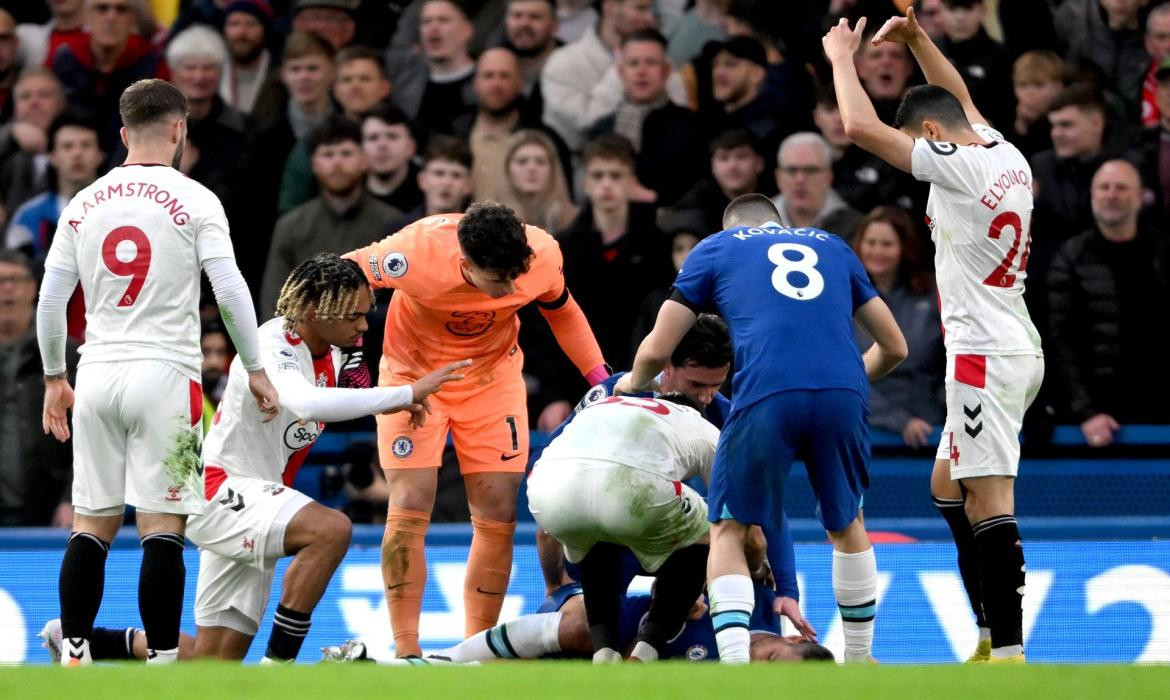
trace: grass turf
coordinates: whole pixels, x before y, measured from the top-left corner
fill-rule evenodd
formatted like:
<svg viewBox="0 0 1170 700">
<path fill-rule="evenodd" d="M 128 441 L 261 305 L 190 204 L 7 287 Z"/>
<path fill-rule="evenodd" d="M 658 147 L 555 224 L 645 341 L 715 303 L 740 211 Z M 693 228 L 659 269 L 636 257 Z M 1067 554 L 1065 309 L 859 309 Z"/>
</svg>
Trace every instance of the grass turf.
<svg viewBox="0 0 1170 700">
<path fill-rule="evenodd" d="M 823 698 L 864 698 L 868 700 L 906 700 L 913 698 L 1009 699 L 1170 698 L 1170 667 L 1037 665 L 1005 667 L 930 666 L 854 666 L 777 664 L 727 668 L 713 663 L 665 662 L 647 666 L 630 664 L 596 668 L 584 662 L 512 662 L 476 667 L 388 667 L 365 664 L 304 665 L 292 667 L 262 667 L 207 663 L 187 663 L 168 668 L 148 668 L 142 665 L 116 665 L 77 669 L 46 667 L 0 668 L 0 698 L 74 697 L 86 700 L 150 697 L 171 700 L 247 697 L 251 700 L 300 698 L 341 698 L 345 700 L 396 697 L 479 699 L 484 698 L 588 698 L 596 700 L 623 700 L 627 698 L 733 698 L 737 700 L 772 697 L 815 700 Z"/>
</svg>

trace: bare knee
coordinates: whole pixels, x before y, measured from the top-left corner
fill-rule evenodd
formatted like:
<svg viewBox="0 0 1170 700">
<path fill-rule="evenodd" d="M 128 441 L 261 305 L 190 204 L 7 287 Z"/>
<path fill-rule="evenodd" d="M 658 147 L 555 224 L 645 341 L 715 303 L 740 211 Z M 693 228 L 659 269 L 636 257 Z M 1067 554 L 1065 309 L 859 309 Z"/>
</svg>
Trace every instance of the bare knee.
<svg viewBox="0 0 1170 700">
<path fill-rule="evenodd" d="M 862 515 L 859 513 L 858 517 L 843 529 L 836 531 L 828 531 L 828 535 L 836 551 L 847 553 L 853 553 L 864 552 L 872 546 L 864 526 Z"/>
<path fill-rule="evenodd" d="M 344 513 L 331 509 L 327 509 L 328 517 L 321 519 L 319 540 L 324 548 L 333 553 L 343 556 L 348 550 L 352 537 L 352 523 Z"/>
<path fill-rule="evenodd" d="M 384 470 L 386 475 L 390 507 L 429 513 L 433 510 L 436 495 L 438 467 L 425 469 L 406 469 Z"/>
</svg>

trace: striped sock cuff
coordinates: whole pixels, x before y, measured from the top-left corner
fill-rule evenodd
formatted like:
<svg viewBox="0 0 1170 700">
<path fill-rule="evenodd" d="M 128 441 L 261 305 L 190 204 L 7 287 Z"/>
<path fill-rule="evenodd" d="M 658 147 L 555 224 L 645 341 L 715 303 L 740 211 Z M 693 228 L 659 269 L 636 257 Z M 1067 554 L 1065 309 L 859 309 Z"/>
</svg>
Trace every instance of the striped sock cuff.
<svg viewBox="0 0 1170 700">
<path fill-rule="evenodd" d="M 936 497 L 932 497 L 932 500 L 935 506 L 940 509 L 949 508 L 964 508 L 964 499 L 948 499 Z"/>
<path fill-rule="evenodd" d="M 838 604 L 839 610 L 843 622 L 851 622 L 860 623 L 872 621 L 874 619 L 876 611 L 876 600 L 872 600 L 867 602 L 855 605 L 848 605 Z"/>
<path fill-rule="evenodd" d="M 108 553 L 110 547 L 109 543 L 104 542 L 94 534 L 86 532 L 73 532 L 70 536 L 67 542 L 77 538 L 84 538 L 97 544 L 104 552 Z"/>
<path fill-rule="evenodd" d="M 750 613 L 738 610 L 728 610 L 711 614 L 714 631 L 717 633 L 723 630 L 736 627 L 747 629 L 750 621 Z"/>
<path fill-rule="evenodd" d="M 140 543 L 144 545 L 149 541 L 168 542 L 176 545 L 181 549 L 185 549 L 185 540 L 184 536 L 177 533 L 155 533 L 144 536 L 140 539 Z"/>
<path fill-rule="evenodd" d="M 1007 525 L 1017 526 L 1017 522 L 1014 516 L 1010 515 L 999 515 L 984 520 L 974 524 L 972 527 L 973 534 L 977 536 L 994 528 Z"/>
<path fill-rule="evenodd" d="M 282 605 L 278 604 L 276 611 L 274 612 L 273 619 L 274 626 L 279 627 L 283 631 L 291 636 L 302 637 L 306 636 L 311 626 L 311 622 L 310 615 L 286 608 Z"/>
<path fill-rule="evenodd" d="M 498 625 L 486 631 L 485 636 L 485 640 L 491 652 L 498 658 L 519 658 L 508 637 L 506 625 Z"/>
</svg>

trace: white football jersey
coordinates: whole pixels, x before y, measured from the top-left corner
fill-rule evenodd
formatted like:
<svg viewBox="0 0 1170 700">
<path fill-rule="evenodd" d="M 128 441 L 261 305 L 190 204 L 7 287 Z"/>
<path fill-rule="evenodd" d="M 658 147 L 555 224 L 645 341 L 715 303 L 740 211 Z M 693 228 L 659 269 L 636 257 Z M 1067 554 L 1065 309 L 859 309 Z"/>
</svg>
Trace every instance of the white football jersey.
<svg viewBox="0 0 1170 700">
<path fill-rule="evenodd" d="M 959 145 L 916 138 L 912 153 L 912 170 L 914 178 L 931 183 L 926 211 L 935 247 L 935 266 L 947 353 L 953 354 L 1005 355 L 1041 353 L 1040 339 L 1027 310 L 1023 296 L 1033 207 L 1032 174 L 1026 158 L 996 130 L 977 123 L 973 129 L 990 144 Z"/>
<path fill-rule="evenodd" d="M 206 260 L 234 257 L 222 203 L 207 188 L 172 168 L 160 165 L 119 166 L 78 193 L 64 209 L 45 264 L 47 268 L 56 268 L 79 276 L 86 305 L 86 336 L 79 363 L 122 360 L 152 359 L 173 362 L 193 379 L 199 379 L 201 362 L 199 304 L 201 267 Z"/>
<path fill-rule="evenodd" d="M 322 421 L 303 421 L 282 405 L 275 418 L 265 423 L 248 386 L 248 375 L 238 354 L 232 363 L 226 388 L 212 425 L 203 443 L 202 456 L 208 492 L 213 492 L 227 475 L 247 476 L 290 485 L 313 444 L 326 425 Z M 323 387 L 336 387 L 340 364 L 340 350 L 335 346 L 321 358 L 314 358 L 301 337 L 283 330 L 283 318 L 277 316 L 259 327 L 259 346 L 264 368 L 275 385 L 284 376 Z"/>
<path fill-rule="evenodd" d="M 656 474 L 673 481 L 684 481 L 698 475 L 708 481 L 720 431 L 692 408 L 657 399 L 623 396 L 610 398 L 587 407 L 574 417 L 565 430 L 545 448 L 540 461 L 585 459 L 609 461 Z"/>
</svg>

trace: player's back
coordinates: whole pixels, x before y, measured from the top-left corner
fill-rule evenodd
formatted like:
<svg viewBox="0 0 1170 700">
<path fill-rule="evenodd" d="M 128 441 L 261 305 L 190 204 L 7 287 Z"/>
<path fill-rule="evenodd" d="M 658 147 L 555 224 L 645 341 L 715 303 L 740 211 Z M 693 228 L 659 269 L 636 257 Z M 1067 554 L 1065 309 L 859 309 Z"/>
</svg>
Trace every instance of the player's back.
<svg viewBox="0 0 1170 700">
<path fill-rule="evenodd" d="M 912 155 L 912 172 L 917 179 L 931 183 L 926 212 L 935 246 L 935 265 L 947 351 L 951 354 L 1032 354 L 1040 352 L 1040 338 L 1028 314 L 1023 295 L 1025 284 L 1033 205 L 1032 174 L 1026 158 L 996 130 L 976 123 L 973 128 L 988 143 L 963 145 L 916 139 Z"/>
<path fill-rule="evenodd" d="M 81 349 L 81 363 L 155 358 L 177 364 L 192 378 L 198 377 L 201 360 L 198 311 L 201 263 L 209 258 L 233 256 L 222 206 L 206 188 L 169 167 L 136 165 L 116 168 L 77 194 L 64 211 L 45 266 L 77 270 L 86 303 L 86 340 Z"/>
<path fill-rule="evenodd" d="M 853 339 L 853 312 L 875 294 L 855 253 L 838 236 L 813 228 L 743 227 L 723 231 L 702 241 L 687 258 L 676 282 L 676 288 L 688 301 L 699 306 L 713 305 L 727 321 L 735 350 L 733 406 L 737 410 L 777 392 L 804 389 L 851 389 L 867 395 L 868 385 L 859 353 Z"/>
<path fill-rule="evenodd" d="M 545 448 L 541 461 L 565 459 L 590 459 L 612 462 L 651 472 L 673 480 L 685 480 L 699 474 L 707 478 L 719 431 L 691 408 L 656 399 L 624 396 L 606 399 L 581 411 L 562 433 Z"/>
</svg>

